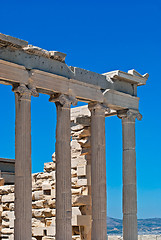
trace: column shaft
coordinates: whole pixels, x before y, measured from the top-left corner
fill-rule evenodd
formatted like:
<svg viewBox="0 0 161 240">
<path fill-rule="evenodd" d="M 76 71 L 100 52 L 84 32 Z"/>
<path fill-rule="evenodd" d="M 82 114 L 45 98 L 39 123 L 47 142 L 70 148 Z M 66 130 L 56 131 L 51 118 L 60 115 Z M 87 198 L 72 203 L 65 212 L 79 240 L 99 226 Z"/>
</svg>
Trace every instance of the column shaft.
<svg viewBox="0 0 161 240">
<path fill-rule="evenodd" d="M 136 162 L 135 141 L 135 118 L 123 118 L 122 120 L 123 142 L 123 239 L 126 240 L 137 240 L 138 238 L 137 223 L 137 201 L 136 180 Z"/>
<path fill-rule="evenodd" d="M 105 147 L 105 110 L 101 105 L 97 104 L 92 107 L 90 107 L 91 113 L 91 184 L 92 206 L 92 228 L 91 239 L 94 240 L 106 240 L 107 238 L 107 215 L 106 204 L 107 206 L 106 197 L 106 170 Z"/>
<path fill-rule="evenodd" d="M 61 105 L 60 103 L 56 103 L 57 111 L 57 117 L 56 140 L 56 239 L 59 240 L 71 240 L 72 238 L 72 227 L 71 223 L 72 213 L 71 190 L 71 155 L 70 140 L 71 136 L 70 127 L 70 106 L 66 107 L 66 105 Z"/>
<path fill-rule="evenodd" d="M 15 135 L 15 211 L 14 240 L 31 240 L 32 236 L 31 220 L 32 218 L 32 189 L 31 166 L 31 95 L 30 93 L 22 95 L 16 92 L 15 95 L 16 114 Z"/>
</svg>

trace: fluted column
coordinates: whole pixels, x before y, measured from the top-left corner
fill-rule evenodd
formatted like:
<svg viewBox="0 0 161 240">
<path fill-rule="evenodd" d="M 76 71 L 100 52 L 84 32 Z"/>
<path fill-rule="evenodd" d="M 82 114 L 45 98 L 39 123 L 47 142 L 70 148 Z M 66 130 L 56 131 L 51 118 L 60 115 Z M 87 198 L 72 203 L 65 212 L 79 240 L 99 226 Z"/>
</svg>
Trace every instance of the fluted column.
<svg viewBox="0 0 161 240">
<path fill-rule="evenodd" d="M 32 227 L 31 223 L 32 217 L 32 188 L 31 165 L 31 95 L 38 96 L 35 89 L 29 89 L 26 85 L 22 85 L 12 90 L 15 92 L 16 117 L 15 132 L 15 212 L 14 235 L 14 240 L 32 240 Z"/>
<path fill-rule="evenodd" d="M 141 120 L 142 116 L 140 115 L 138 111 L 132 110 L 124 110 L 118 112 L 118 117 L 122 119 L 122 124 L 123 146 L 123 239 L 126 240 L 138 240 L 137 219 L 137 197 L 136 176 L 136 161 L 135 140 L 135 119 Z"/>
<path fill-rule="evenodd" d="M 94 240 L 107 240 L 107 216 L 106 183 L 106 170 L 105 147 L 105 112 L 106 108 L 101 104 L 95 103 L 97 104 L 91 104 L 90 103 L 89 108 L 91 112 L 91 185 L 92 207 L 92 226 L 91 239 Z"/>
<path fill-rule="evenodd" d="M 60 95 L 56 97 L 51 95 L 50 101 L 55 102 L 57 110 L 57 116 L 56 139 L 56 240 L 72 240 L 72 227 L 71 223 L 72 213 L 71 186 L 71 149 L 70 144 L 71 140 L 70 117 L 70 110 L 71 104 L 76 104 L 76 100 L 74 98 L 64 95 Z"/>
</svg>

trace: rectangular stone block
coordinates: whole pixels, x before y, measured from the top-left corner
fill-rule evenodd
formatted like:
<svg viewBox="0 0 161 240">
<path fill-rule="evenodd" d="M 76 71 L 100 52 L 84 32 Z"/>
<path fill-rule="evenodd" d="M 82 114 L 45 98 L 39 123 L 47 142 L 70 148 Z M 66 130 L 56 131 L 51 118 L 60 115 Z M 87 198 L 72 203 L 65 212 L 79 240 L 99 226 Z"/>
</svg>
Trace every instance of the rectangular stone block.
<svg viewBox="0 0 161 240">
<path fill-rule="evenodd" d="M 56 230 L 55 226 L 49 226 L 51 227 L 46 227 L 47 235 L 47 236 L 51 236 L 54 237 L 56 232 L 55 230 Z"/>
<path fill-rule="evenodd" d="M 37 191 L 36 190 L 33 194 L 33 200 L 42 200 L 43 198 L 43 191 L 41 190 Z"/>
<path fill-rule="evenodd" d="M 78 179 L 77 184 L 79 186 L 87 186 L 87 179 Z"/>
<path fill-rule="evenodd" d="M 82 165 L 84 166 L 77 166 L 77 176 L 86 176 L 86 165 Z"/>
<path fill-rule="evenodd" d="M 90 226 L 91 224 L 91 219 L 92 219 L 91 215 L 78 215 L 77 217 L 78 225 L 81 226 Z"/>
<path fill-rule="evenodd" d="M 56 189 L 53 189 L 52 187 L 51 192 L 51 198 L 56 198 Z"/>
<path fill-rule="evenodd" d="M 33 229 L 32 227 L 32 232 L 33 236 L 44 236 L 44 232 L 45 228 L 41 227 L 34 227 Z"/>
<path fill-rule="evenodd" d="M 10 193 L 7 195 L 3 195 L 2 198 L 2 203 L 14 202 L 14 193 Z"/>
</svg>

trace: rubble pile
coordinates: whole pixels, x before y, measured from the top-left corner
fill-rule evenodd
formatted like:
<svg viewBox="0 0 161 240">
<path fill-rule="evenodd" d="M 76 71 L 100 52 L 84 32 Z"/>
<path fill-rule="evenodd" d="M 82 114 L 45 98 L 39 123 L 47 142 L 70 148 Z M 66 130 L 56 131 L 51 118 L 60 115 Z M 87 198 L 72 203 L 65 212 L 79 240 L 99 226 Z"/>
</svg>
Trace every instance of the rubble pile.
<svg viewBox="0 0 161 240">
<path fill-rule="evenodd" d="M 72 184 L 71 188 L 72 194 L 72 224 L 73 240 L 78 240 L 83 239 L 90 240 L 91 228 L 91 178 L 90 139 L 90 117 L 78 116 L 80 117 L 72 117 L 71 124 L 71 135 L 72 139 L 71 144 L 71 180 Z M 52 157 L 52 162 L 44 163 L 44 172 L 32 174 L 32 234 L 34 240 L 50 240 L 55 239 L 55 235 L 56 225 L 55 221 L 56 215 L 55 202 L 56 204 L 55 186 L 56 180 L 55 176 L 56 166 L 55 152 Z M 1 225 L 0 230 L 0 238 L 3 240 L 14 240 L 14 185 L 6 185 L 4 186 L 0 186 L 0 221 Z"/>
</svg>

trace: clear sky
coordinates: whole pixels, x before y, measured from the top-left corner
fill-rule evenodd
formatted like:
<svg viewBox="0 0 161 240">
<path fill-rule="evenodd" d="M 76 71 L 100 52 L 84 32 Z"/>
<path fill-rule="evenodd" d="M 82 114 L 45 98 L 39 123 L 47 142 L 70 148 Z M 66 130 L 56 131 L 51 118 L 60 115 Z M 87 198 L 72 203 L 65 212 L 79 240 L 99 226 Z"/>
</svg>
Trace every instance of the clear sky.
<svg viewBox="0 0 161 240">
<path fill-rule="evenodd" d="M 70 1 L 60 0 L 32 0 L 25 1 L 21 0 L 7 1 L 2 1 L 0 5 L 0 32 L 26 40 L 31 44 L 41 47 L 48 50 L 55 50 L 67 53 L 66 62 L 69 65 L 84 68 L 95 72 L 102 73 L 118 69 L 123 71 L 127 71 L 134 68 L 142 74 L 148 72 L 150 75 L 147 85 L 138 88 L 138 95 L 140 98 L 140 111 L 143 116 L 143 120 L 136 123 L 137 172 L 138 196 L 138 218 L 161 217 L 161 101 L 161 77 L 159 73 L 161 66 L 161 0 L 137 0 L 133 1 L 115 0 L 101 0 L 97 1 L 91 0 L 74 0 Z M 43 162 L 51 161 L 51 156 L 55 148 L 56 111 L 54 104 L 48 102 L 49 97 L 41 94 L 38 98 L 32 98 L 32 150 L 33 172 L 43 171 Z M 108 216 L 122 218 L 121 200 L 122 184 L 122 149 L 121 120 L 116 117 L 106 118 L 106 148 L 107 170 Z M 14 96 L 10 86 L 6 86 L 0 85 L 0 157 L 14 158 L 14 121 L 15 116 L 14 101 Z"/>
</svg>

